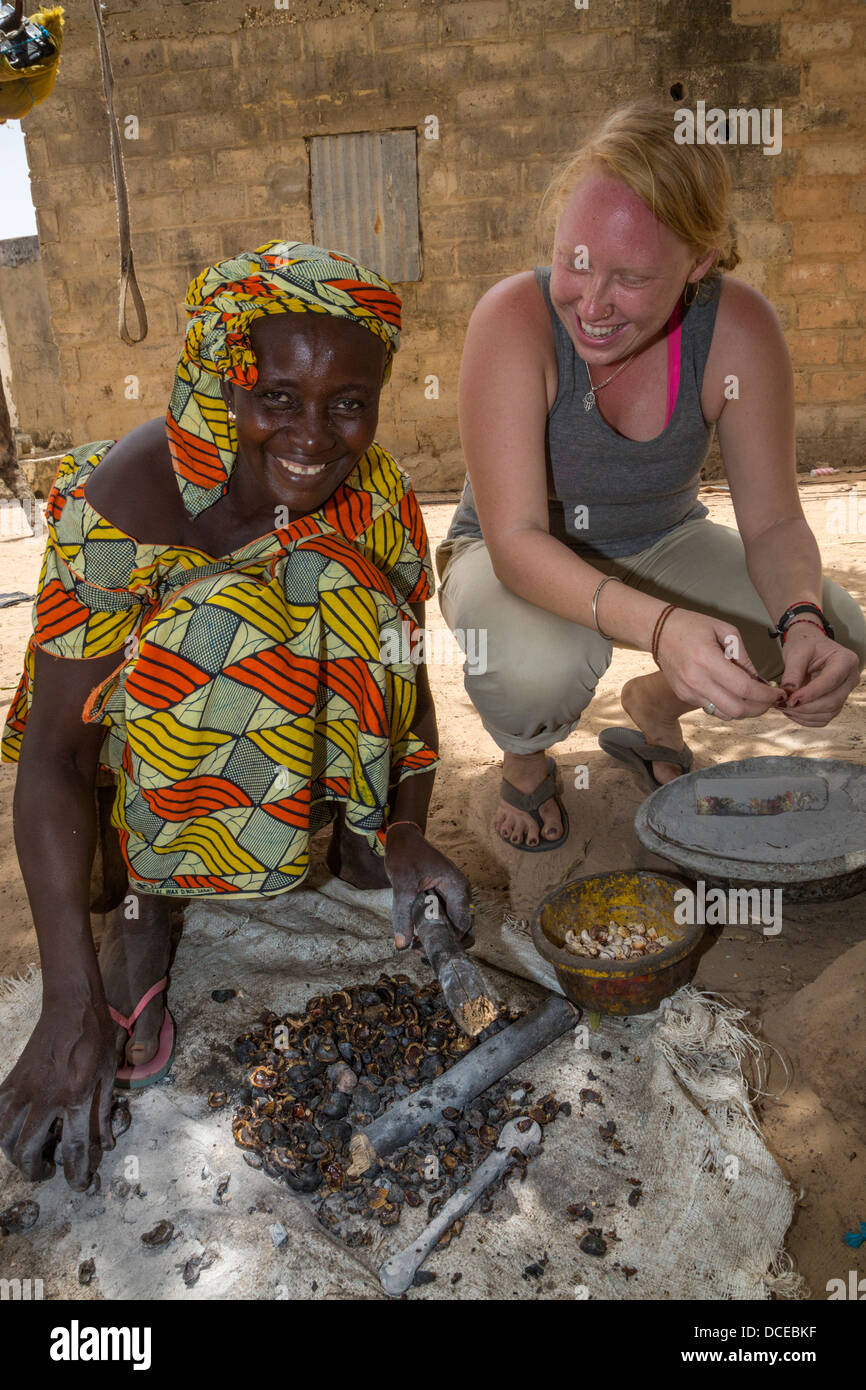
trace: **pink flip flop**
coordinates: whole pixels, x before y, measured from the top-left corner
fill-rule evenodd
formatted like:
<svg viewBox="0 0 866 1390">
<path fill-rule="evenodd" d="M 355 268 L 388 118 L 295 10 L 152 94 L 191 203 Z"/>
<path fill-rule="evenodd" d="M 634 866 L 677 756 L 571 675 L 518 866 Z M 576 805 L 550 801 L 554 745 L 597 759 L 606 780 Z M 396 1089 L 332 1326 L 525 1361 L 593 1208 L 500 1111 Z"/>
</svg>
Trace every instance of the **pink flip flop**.
<svg viewBox="0 0 866 1390">
<path fill-rule="evenodd" d="M 115 1084 L 120 1089 L 141 1089 L 155 1084 L 166 1076 L 174 1059 L 176 1034 L 175 1022 L 166 1005 L 158 1042 L 157 1052 L 149 1062 L 136 1066 L 122 1066 L 116 1071 Z M 136 1020 L 153 998 L 167 986 L 168 980 L 167 975 L 147 991 L 129 1017 L 125 1017 L 109 1005 L 109 1011 L 113 1020 L 131 1036 Z"/>
</svg>

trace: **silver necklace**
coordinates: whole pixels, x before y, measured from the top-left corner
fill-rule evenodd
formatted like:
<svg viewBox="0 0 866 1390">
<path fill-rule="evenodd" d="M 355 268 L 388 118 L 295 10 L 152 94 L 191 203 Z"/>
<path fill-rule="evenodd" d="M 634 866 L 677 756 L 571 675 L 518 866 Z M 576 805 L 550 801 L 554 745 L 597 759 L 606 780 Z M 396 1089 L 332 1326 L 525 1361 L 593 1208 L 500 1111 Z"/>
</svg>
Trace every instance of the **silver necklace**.
<svg viewBox="0 0 866 1390">
<path fill-rule="evenodd" d="M 588 364 L 585 362 L 590 389 L 583 397 L 583 404 L 585 411 L 589 411 L 595 406 L 595 394 L 615 379 L 629 364 L 635 355 L 634 351 L 619 368 L 604 382 L 597 386 L 593 387 L 589 370 Z"/>
</svg>

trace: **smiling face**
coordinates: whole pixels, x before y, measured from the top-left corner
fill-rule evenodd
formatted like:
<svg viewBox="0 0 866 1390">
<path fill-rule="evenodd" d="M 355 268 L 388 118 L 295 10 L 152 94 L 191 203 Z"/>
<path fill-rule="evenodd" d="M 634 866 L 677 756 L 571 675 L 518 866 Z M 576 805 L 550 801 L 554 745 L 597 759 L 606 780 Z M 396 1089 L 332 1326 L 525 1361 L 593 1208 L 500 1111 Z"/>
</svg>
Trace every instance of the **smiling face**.
<svg viewBox="0 0 866 1390">
<path fill-rule="evenodd" d="M 250 343 L 256 358 L 258 380 L 251 390 L 222 382 L 223 397 L 236 414 L 235 426 L 238 442 L 241 491 L 258 503 L 260 511 L 278 505 L 287 506 L 292 517 L 309 513 L 322 506 L 350 473 L 374 439 L 385 363 L 385 344 L 361 326 L 327 314 L 287 313 L 255 319 L 250 330 Z"/>
<path fill-rule="evenodd" d="M 605 173 L 589 173 L 572 191 L 557 224 L 550 288 L 552 302 L 579 355 L 591 365 L 611 365 L 654 342 L 660 336 L 687 281 L 699 280 L 714 261 L 714 250 L 699 261 L 681 238 L 654 217 L 649 209 L 625 183 Z M 588 268 L 575 269 L 577 249 L 587 247 Z"/>
</svg>

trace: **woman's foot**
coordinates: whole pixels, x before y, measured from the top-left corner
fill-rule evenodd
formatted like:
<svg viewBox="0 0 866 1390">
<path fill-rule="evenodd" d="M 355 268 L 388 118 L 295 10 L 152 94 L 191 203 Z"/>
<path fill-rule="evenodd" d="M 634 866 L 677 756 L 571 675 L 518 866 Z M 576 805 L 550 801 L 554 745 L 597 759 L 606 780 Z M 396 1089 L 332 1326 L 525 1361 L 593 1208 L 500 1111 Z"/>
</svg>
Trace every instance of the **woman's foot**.
<svg viewBox="0 0 866 1390">
<path fill-rule="evenodd" d="M 109 929 L 100 946 L 99 961 L 107 1001 L 117 1012 L 129 1017 L 145 993 L 167 974 L 171 953 L 171 927 L 170 902 L 167 898 L 141 894 L 128 890 L 125 901 L 114 912 Z M 156 1055 L 164 1013 L 166 996 L 164 990 L 150 1001 L 136 1021 L 131 1036 L 119 1025 L 116 1031 L 118 1065 L 143 1066 Z M 137 916 L 126 916 L 135 909 Z"/>
<path fill-rule="evenodd" d="M 390 881 L 385 871 L 384 859 L 376 854 L 362 837 L 349 831 L 345 822 L 345 807 L 339 805 L 331 838 L 326 855 L 326 863 L 331 872 L 351 885 L 360 889 L 376 889 L 390 887 Z"/>
<path fill-rule="evenodd" d="M 680 725 L 680 716 L 691 708 L 676 698 L 662 671 L 628 680 L 621 689 L 620 699 L 623 709 L 644 736 L 649 744 L 676 750 L 684 749 L 685 743 Z M 652 771 L 659 783 L 666 783 L 681 775 L 684 770 L 675 764 L 662 762 L 652 762 Z"/>
<path fill-rule="evenodd" d="M 547 752 L 522 755 L 506 752 L 503 756 L 503 777 L 521 792 L 531 793 L 543 782 L 547 774 Z M 539 844 L 539 828 L 533 816 L 500 799 L 494 817 L 494 829 L 499 836 L 513 844 L 523 843 L 532 846 Z M 537 809 L 542 822 L 541 835 L 547 840 L 554 842 L 563 838 L 563 823 L 559 807 L 555 798 L 550 798 Z"/>
</svg>

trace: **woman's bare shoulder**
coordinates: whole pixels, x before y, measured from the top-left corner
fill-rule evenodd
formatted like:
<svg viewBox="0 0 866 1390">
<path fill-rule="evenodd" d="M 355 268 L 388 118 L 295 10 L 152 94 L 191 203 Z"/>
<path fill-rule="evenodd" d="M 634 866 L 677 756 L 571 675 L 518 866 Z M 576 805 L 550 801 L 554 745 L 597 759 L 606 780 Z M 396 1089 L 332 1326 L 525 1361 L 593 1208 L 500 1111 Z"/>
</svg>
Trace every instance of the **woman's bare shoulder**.
<svg viewBox="0 0 866 1390">
<path fill-rule="evenodd" d="M 742 340 L 746 337 L 762 341 L 777 335 L 781 330 L 778 315 L 769 300 L 758 290 L 744 281 L 735 279 L 726 274 L 722 277 L 716 321 L 716 331 L 733 341 Z"/>
<path fill-rule="evenodd" d="M 554 337 L 546 300 L 531 270 L 510 276 L 492 286 L 476 305 L 469 323 L 464 352 L 464 367 L 474 364 L 485 372 L 494 360 L 506 376 L 511 372 L 516 373 L 516 386 L 524 385 L 531 374 L 533 360 L 543 381 L 542 389 L 549 409 L 557 393 L 557 371 Z"/>
<path fill-rule="evenodd" d="M 490 328 L 510 329 L 518 320 L 522 328 L 529 325 L 549 329 L 549 316 L 544 298 L 533 271 L 524 271 L 505 278 L 488 289 L 478 302 L 471 319 Z"/>
<path fill-rule="evenodd" d="M 182 501 L 175 479 L 166 437 L 164 416 L 143 423 L 121 438 L 106 454 L 85 484 L 85 497 L 95 511 L 121 530 L 146 543 L 172 543 L 174 534 L 183 519 Z"/>
<path fill-rule="evenodd" d="M 731 380 L 736 377 L 739 391 L 748 385 L 759 390 L 772 390 L 775 383 L 790 373 L 790 359 L 781 324 L 772 304 L 755 288 L 726 274 L 723 278 L 710 350 L 707 358 L 701 395 L 702 410 L 707 421 L 717 421 L 729 397 Z"/>
</svg>

